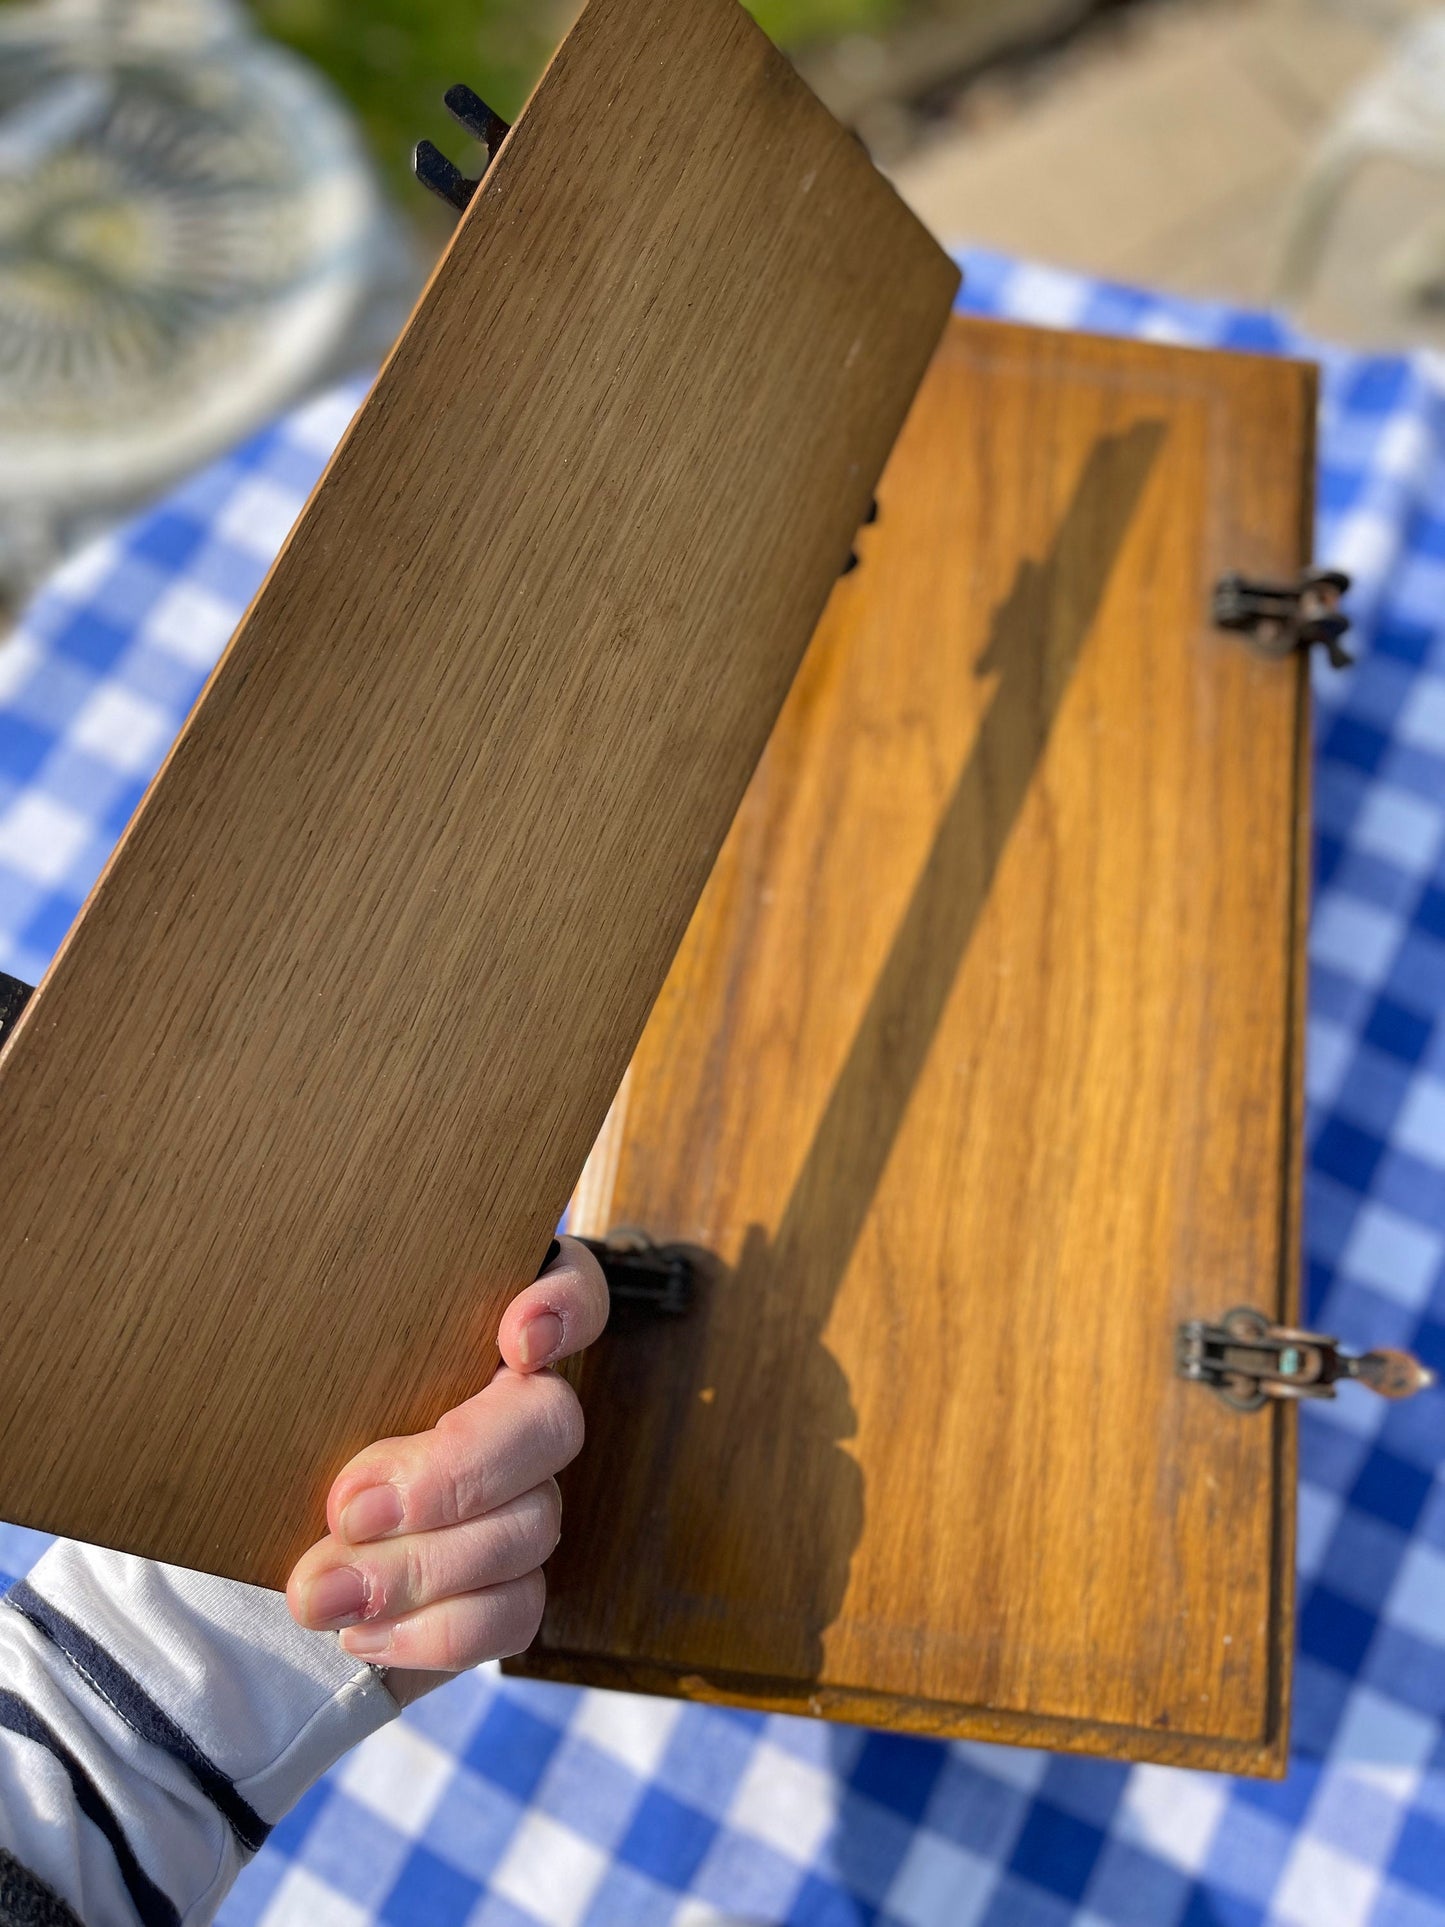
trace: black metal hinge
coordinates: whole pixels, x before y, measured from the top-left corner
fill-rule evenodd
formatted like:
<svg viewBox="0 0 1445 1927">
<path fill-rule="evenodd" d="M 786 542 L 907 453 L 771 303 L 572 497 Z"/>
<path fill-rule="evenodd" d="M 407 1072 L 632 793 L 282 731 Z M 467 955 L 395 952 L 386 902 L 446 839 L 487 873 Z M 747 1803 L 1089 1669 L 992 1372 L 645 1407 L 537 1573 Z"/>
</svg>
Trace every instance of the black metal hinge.
<svg viewBox="0 0 1445 1927">
<path fill-rule="evenodd" d="M 579 1239 L 597 1259 L 607 1282 L 612 1308 L 627 1307 L 668 1318 L 684 1315 L 692 1308 L 695 1282 L 694 1263 L 688 1248 L 680 1245 L 656 1245 L 643 1232 L 615 1231 L 605 1239 Z"/>
<path fill-rule="evenodd" d="M 480 184 L 480 179 L 470 179 L 428 139 L 417 143 L 413 153 L 413 171 L 419 182 L 458 211 L 465 211 Z M 490 166 L 511 127 L 472 90 L 461 82 L 449 87 L 443 98 L 445 106 L 459 124 L 483 146 Z"/>
<path fill-rule="evenodd" d="M 4 973 L 0 973 L 0 1046 L 4 1042 L 33 994 L 33 987 Z"/>
<path fill-rule="evenodd" d="M 1280 658 L 1296 651 L 1322 646 L 1335 669 L 1347 668 L 1355 661 L 1342 642 L 1351 625 L 1340 605 L 1352 579 L 1340 570 L 1308 569 L 1294 583 L 1261 582 L 1233 572 L 1220 578 L 1213 593 L 1212 613 L 1215 626 L 1247 634 L 1258 650 Z"/>
</svg>

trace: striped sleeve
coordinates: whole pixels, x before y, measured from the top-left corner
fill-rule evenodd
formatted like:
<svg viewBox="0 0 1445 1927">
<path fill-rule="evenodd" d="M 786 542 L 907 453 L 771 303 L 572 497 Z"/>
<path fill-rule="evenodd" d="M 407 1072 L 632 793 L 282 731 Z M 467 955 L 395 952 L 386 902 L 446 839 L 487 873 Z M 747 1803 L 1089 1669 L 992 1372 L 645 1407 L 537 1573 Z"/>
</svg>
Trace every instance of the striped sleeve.
<svg viewBox="0 0 1445 1927">
<path fill-rule="evenodd" d="M 306 1633 L 293 1622 L 280 1595 L 62 1541 L 0 1605 L 0 1866 L 92 1927 L 190 1927 L 211 1921 L 233 1879 L 273 1825 L 336 1759 L 398 1711 L 377 1674 L 344 1653 L 332 1635 Z"/>
</svg>

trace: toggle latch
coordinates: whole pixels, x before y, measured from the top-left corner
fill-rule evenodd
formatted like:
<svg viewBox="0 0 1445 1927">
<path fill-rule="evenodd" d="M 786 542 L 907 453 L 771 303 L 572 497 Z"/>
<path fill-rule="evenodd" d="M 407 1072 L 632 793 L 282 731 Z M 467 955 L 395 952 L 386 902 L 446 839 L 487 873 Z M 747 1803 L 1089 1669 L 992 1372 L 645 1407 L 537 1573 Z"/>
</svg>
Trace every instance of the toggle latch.
<svg viewBox="0 0 1445 1927">
<path fill-rule="evenodd" d="M 1228 1311 L 1218 1323 L 1193 1320 L 1178 1327 L 1176 1354 L 1178 1376 L 1208 1385 L 1228 1404 L 1241 1411 L 1259 1410 L 1270 1399 L 1334 1398 L 1337 1382 L 1351 1378 L 1386 1398 L 1404 1399 L 1436 1383 L 1435 1374 L 1405 1350 L 1383 1349 L 1357 1354 L 1344 1351 L 1336 1338 L 1274 1325 L 1263 1313 L 1245 1306 Z"/>
</svg>

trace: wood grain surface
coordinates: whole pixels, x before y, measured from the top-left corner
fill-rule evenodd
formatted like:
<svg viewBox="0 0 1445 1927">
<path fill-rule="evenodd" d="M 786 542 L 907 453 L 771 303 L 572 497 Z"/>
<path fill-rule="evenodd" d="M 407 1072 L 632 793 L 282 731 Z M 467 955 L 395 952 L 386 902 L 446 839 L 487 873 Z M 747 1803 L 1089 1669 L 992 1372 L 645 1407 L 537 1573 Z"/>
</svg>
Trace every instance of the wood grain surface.
<svg viewBox="0 0 1445 1927">
<path fill-rule="evenodd" d="M 1292 1599 L 1293 1419 L 1281 1411 L 1244 1417 L 1172 1375 L 1176 1323 L 1247 1301 L 1288 1317 L 1296 1305 L 1306 735 L 1304 671 L 1209 627 L 1209 587 L 1225 568 L 1288 573 L 1308 549 L 1314 372 L 1304 366 L 954 320 L 886 473 L 858 572 L 838 585 L 646 1032 L 573 1207 L 578 1230 L 631 1225 L 711 1254 L 690 1322 L 617 1327 L 580 1365 L 589 1448 L 564 1479 L 566 1519 L 540 1642 L 517 1670 L 912 1728 L 1257 1772 L 1284 1759 Z"/>
<path fill-rule="evenodd" d="M 0 1413 L 0 1516 L 244 1579 L 275 1584 L 319 1530 L 330 1476 L 366 1440 L 424 1426 L 489 1376 L 500 1307 L 534 1272 L 632 1050 L 943 325 L 957 272 L 733 0 L 593 0 L 502 150 L 403 336 L 0 1064 L 0 1306 L 7 1385 Z"/>
</svg>

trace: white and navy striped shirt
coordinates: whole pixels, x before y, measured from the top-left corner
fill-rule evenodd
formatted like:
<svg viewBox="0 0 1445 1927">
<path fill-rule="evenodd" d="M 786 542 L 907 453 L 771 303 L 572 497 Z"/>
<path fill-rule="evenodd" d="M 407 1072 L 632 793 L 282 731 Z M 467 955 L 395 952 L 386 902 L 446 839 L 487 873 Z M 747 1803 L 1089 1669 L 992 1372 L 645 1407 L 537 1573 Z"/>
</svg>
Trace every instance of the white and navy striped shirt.
<svg viewBox="0 0 1445 1927">
<path fill-rule="evenodd" d="M 399 1710 L 376 1672 L 344 1653 L 334 1635 L 305 1632 L 294 1623 L 280 1595 L 122 1555 L 61 1542 L 0 1605 L 0 1927 L 198 1927 L 212 1919 L 237 1873 L 274 1825 L 334 1761 Z"/>
</svg>

